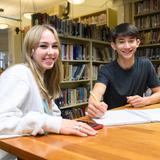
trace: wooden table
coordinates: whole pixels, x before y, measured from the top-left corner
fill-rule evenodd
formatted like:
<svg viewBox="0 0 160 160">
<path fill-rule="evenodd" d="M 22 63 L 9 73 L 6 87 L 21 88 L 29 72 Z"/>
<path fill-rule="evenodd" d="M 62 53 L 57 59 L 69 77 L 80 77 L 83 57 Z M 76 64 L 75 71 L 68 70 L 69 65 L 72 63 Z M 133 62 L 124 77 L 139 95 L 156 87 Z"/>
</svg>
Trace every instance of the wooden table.
<svg viewBox="0 0 160 160">
<path fill-rule="evenodd" d="M 39 137 L 21 137 L 17 138 L 7 139 L 0 140 L 0 148 L 9 152 L 25 160 L 40 160 L 44 159 L 55 160 L 156 160 L 160 159 L 160 123 L 150 123 L 146 124 L 142 124 L 121 126 L 108 127 L 104 127 L 96 136 L 82 137 L 62 135 L 57 135 L 53 134 Z M 149 108 L 156 108 L 160 107 L 160 104 L 159 104 L 149 106 Z"/>
</svg>

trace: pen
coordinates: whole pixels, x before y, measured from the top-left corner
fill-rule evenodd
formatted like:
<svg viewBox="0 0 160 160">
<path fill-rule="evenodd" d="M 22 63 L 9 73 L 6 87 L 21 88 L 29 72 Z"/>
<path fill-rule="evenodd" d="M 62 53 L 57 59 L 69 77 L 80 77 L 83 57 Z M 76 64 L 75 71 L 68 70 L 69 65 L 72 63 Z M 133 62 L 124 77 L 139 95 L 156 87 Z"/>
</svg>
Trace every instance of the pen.
<svg viewBox="0 0 160 160">
<path fill-rule="evenodd" d="M 96 102 L 99 102 L 96 96 L 95 95 L 91 90 L 90 93 L 93 97 Z"/>
</svg>

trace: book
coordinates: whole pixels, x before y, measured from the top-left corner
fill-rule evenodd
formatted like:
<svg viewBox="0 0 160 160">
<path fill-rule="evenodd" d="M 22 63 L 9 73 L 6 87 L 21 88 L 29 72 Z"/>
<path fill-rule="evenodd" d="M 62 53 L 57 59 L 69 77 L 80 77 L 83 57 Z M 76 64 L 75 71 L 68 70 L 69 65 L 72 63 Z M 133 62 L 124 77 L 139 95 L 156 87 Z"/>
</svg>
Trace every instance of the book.
<svg viewBox="0 0 160 160">
<path fill-rule="evenodd" d="M 108 126 L 120 125 L 135 124 L 149 123 L 154 122 L 160 122 L 160 108 L 155 108 L 157 109 L 144 109 L 132 110 L 128 109 L 120 110 L 115 110 L 107 111 L 103 117 L 99 118 L 93 118 L 93 120 L 97 123 L 102 124 Z"/>
</svg>

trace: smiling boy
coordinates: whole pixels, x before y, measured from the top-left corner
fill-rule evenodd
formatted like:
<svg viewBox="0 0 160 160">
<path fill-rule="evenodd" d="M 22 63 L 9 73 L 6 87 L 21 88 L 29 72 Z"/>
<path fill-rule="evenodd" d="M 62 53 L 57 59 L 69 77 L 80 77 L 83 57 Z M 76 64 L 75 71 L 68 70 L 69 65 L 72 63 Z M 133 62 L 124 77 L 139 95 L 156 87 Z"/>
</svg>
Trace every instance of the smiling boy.
<svg viewBox="0 0 160 160">
<path fill-rule="evenodd" d="M 91 94 L 89 98 L 88 113 L 90 117 L 101 117 L 107 110 L 124 105 L 128 103 L 134 107 L 140 107 L 160 102 L 160 81 L 159 81 L 154 68 L 151 62 L 147 58 L 141 57 L 136 57 L 135 54 L 140 42 L 138 30 L 134 25 L 127 23 L 122 23 L 115 27 L 112 33 L 112 39 L 111 46 L 117 55 L 117 59 L 114 61 L 101 67 L 100 71 L 99 71 L 97 83 L 95 85 L 92 92 L 97 98 L 99 102 L 96 102 Z M 152 92 L 152 95 L 147 97 L 143 97 L 143 93 L 148 89 L 146 88 L 150 88 Z M 100 102 L 102 99 L 103 97 L 103 102 Z"/>
</svg>

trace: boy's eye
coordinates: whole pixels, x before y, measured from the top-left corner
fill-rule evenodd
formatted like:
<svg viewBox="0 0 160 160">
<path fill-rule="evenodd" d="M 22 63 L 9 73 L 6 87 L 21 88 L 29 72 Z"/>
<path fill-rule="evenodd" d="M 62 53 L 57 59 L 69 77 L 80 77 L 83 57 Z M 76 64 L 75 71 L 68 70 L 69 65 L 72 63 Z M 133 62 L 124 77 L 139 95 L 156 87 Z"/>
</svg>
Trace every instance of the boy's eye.
<svg viewBox="0 0 160 160">
<path fill-rule="evenodd" d="M 131 39 L 127 42 L 132 43 L 136 40 L 132 39 Z"/>
<path fill-rule="evenodd" d="M 122 40 L 121 40 L 117 42 L 120 43 L 122 44 L 126 42 Z"/>
</svg>

